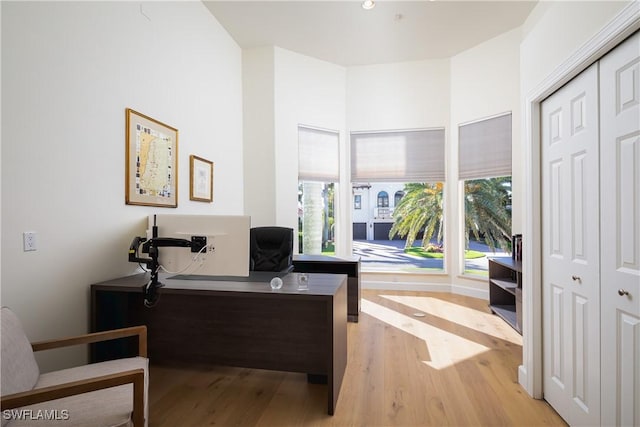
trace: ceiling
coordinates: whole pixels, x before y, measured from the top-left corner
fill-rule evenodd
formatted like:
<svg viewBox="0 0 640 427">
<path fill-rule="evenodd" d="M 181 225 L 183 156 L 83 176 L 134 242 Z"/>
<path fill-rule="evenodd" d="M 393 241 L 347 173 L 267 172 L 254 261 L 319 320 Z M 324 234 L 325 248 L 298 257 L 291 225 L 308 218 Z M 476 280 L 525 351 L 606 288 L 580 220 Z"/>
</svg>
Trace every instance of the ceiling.
<svg viewBox="0 0 640 427">
<path fill-rule="evenodd" d="M 361 1 L 350 0 L 338 1 L 243 1 L 202 1 L 242 49 L 273 45 L 302 54 L 345 66 L 398 62 L 450 57 L 521 25 L 536 4 L 536 1 L 458 1 L 454 0 L 414 1 L 377 0 L 375 8 L 367 11 L 361 8 Z"/>
</svg>

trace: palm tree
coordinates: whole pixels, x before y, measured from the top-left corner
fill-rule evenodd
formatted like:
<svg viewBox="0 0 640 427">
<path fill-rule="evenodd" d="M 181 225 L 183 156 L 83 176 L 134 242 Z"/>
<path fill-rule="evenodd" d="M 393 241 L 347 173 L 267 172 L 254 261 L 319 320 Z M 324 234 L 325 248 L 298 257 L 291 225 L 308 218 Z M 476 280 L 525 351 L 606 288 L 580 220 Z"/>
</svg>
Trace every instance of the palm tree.
<svg viewBox="0 0 640 427">
<path fill-rule="evenodd" d="M 303 209 L 302 220 L 302 229 L 303 253 L 308 254 L 320 254 L 322 251 L 322 236 L 324 217 L 323 188 L 323 183 L 317 182 L 304 181 L 302 184 L 302 205 Z"/>
<path fill-rule="evenodd" d="M 464 185 L 465 189 L 465 236 L 467 249 L 469 242 L 469 237 L 472 233 L 477 240 L 483 240 L 493 250 L 498 247 L 509 248 L 511 231 L 511 214 L 510 209 L 511 177 L 501 177 L 466 181 Z M 424 230 L 422 247 L 426 248 L 430 240 L 435 238 L 438 243 L 442 243 L 443 225 L 443 183 L 411 183 L 405 185 L 405 195 L 395 208 L 393 216 L 394 223 L 390 231 L 390 239 L 397 235 L 406 238 L 405 247 L 411 247 L 419 233 Z"/>
<path fill-rule="evenodd" d="M 423 248 L 427 246 L 430 240 L 435 236 L 439 244 L 442 240 L 443 234 L 443 183 L 407 183 L 405 187 L 405 194 L 396 207 L 393 214 L 394 223 L 390 231 L 390 238 L 393 238 L 396 234 L 402 237 L 406 237 L 405 247 L 411 247 L 419 233 L 424 230 L 423 239 Z"/>
<path fill-rule="evenodd" d="M 505 177 L 471 180 L 465 181 L 465 236 L 467 249 L 471 233 L 478 240 L 483 240 L 494 252 L 497 247 L 510 250 L 511 238 L 511 176 Z"/>
<path fill-rule="evenodd" d="M 329 240 L 333 240 L 334 207 L 334 183 L 329 183 L 306 181 L 301 181 L 299 184 L 299 206 L 302 208 L 299 212 L 299 230 L 301 236 L 299 249 L 301 253 L 310 254 L 319 254 L 328 247 Z"/>
</svg>

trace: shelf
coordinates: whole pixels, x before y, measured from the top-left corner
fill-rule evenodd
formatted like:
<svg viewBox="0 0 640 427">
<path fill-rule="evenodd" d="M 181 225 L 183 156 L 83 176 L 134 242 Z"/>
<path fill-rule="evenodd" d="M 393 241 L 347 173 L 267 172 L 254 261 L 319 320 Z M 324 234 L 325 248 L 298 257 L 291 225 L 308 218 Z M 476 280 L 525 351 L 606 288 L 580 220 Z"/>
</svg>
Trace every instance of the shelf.
<svg viewBox="0 0 640 427">
<path fill-rule="evenodd" d="M 498 316 L 504 320 L 517 331 L 520 332 L 520 325 L 522 321 L 522 298 L 521 294 L 522 288 L 522 265 L 521 261 L 516 261 L 509 257 L 497 257 L 495 258 L 489 258 L 489 305 L 492 311 Z"/>
<path fill-rule="evenodd" d="M 489 259 L 496 263 L 508 268 L 508 269 L 521 273 L 522 271 L 522 261 L 516 261 L 514 260 L 510 257 L 490 257 Z"/>
<path fill-rule="evenodd" d="M 516 291 L 515 290 L 517 287 L 517 283 L 514 282 L 510 280 L 506 280 L 494 278 L 490 278 L 490 282 L 501 288 L 514 295 Z"/>
<path fill-rule="evenodd" d="M 517 331 L 520 332 L 517 324 L 517 320 L 516 305 L 490 305 L 489 306 L 493 312 L 504 320 Z"/>
</svg>

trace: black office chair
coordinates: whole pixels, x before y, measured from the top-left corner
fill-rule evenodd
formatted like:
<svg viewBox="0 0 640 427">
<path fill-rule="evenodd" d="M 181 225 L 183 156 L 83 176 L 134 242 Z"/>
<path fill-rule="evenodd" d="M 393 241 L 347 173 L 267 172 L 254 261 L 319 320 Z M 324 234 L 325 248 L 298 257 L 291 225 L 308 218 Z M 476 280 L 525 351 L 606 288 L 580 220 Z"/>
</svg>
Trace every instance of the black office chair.
<svg viewBox="0 0 640 427">
<path fill-rule="evenodd" d="M 256 271 L 289 272 L 293 267 L 293 229 L 284 227 L 268 226 L 266 227 L 255 227 L 250 229 L 250 271 Z"/>
</svg>

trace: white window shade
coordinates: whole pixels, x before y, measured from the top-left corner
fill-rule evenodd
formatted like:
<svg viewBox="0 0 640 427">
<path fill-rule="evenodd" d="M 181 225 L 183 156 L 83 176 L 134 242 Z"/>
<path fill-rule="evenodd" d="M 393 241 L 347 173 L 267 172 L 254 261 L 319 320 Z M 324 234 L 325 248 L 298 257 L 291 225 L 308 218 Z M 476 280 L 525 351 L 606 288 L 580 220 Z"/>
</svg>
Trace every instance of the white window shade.
<svg viewBox="0 0 640 427">
<path fill-rule="evenodd" d="M 508 113 L 503 115 L 459 126 L 459 179 L 464 180 L 508 176 L 512 175 L 512 114 Z"/>
<path fill-rule="evenodd" d="M 298 131 L 299 180 L 306 181 L 335 182 L 339 182 L 339 133 L 331 131 L 316 129 L 307 127 L 299 126 Z"/>
<path fill-rule="evenodd" d="M 443 182 L 445 178 L 445 158 L 444 154 L 445 132 L 443 128 L 437 129 L 356 133 L 351 133 L 351 182 Z"/>
</svg>

